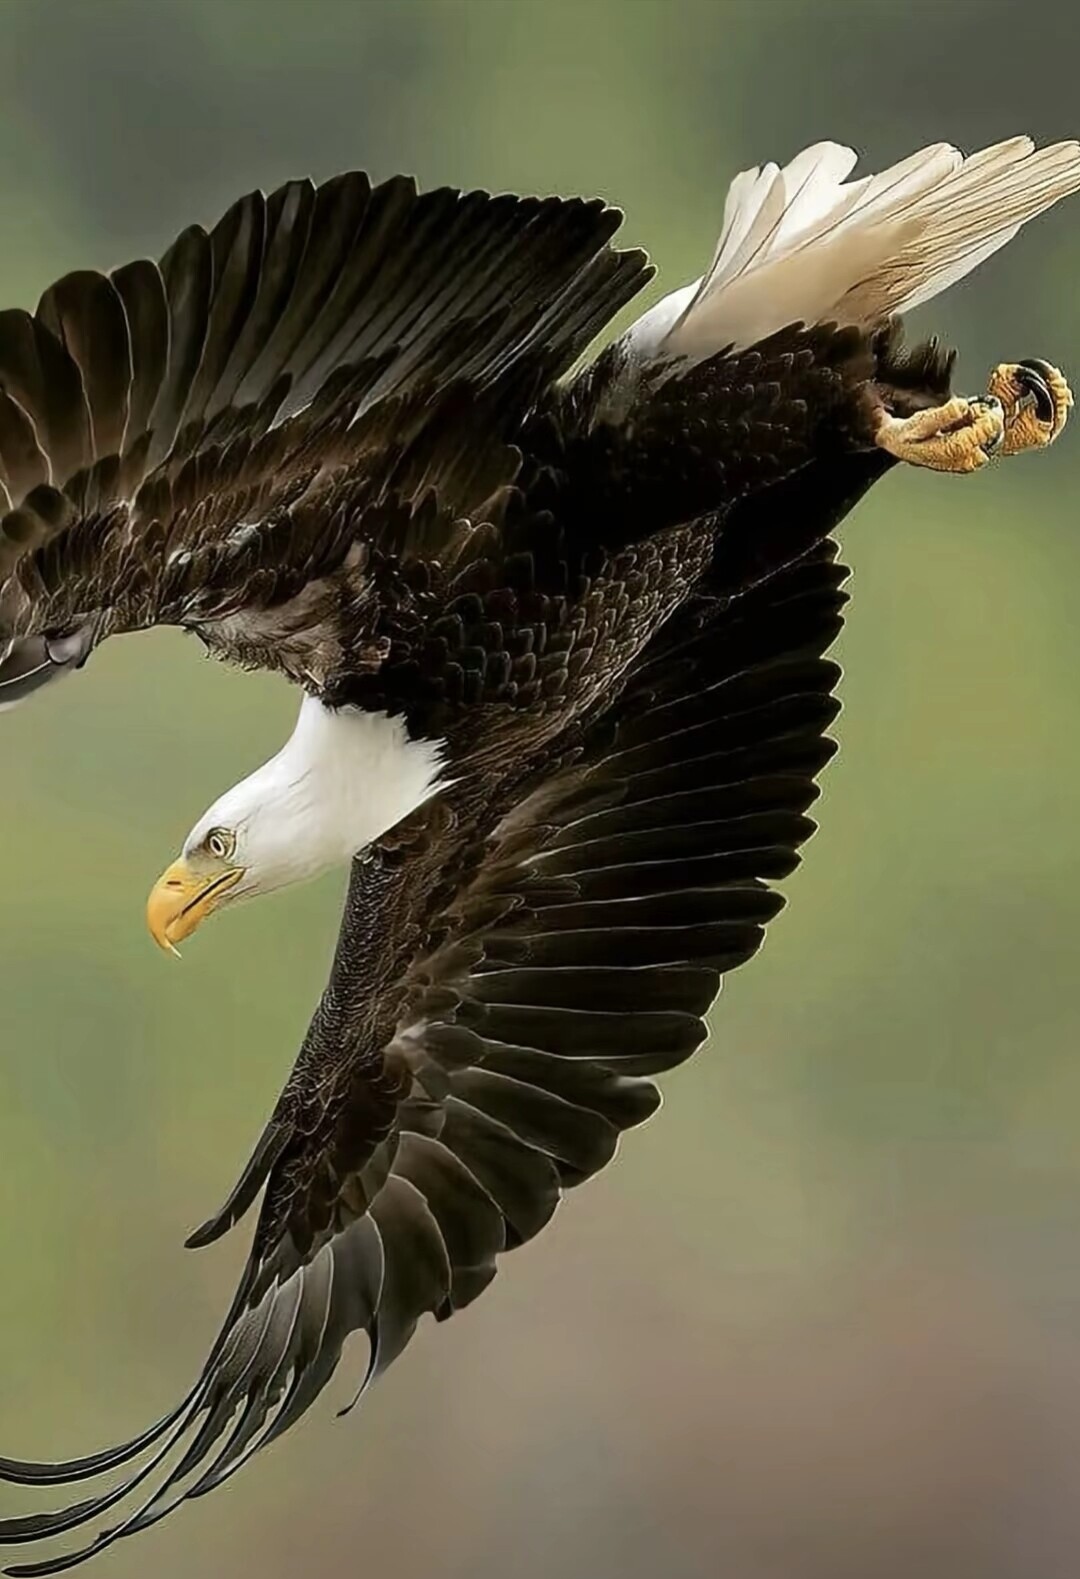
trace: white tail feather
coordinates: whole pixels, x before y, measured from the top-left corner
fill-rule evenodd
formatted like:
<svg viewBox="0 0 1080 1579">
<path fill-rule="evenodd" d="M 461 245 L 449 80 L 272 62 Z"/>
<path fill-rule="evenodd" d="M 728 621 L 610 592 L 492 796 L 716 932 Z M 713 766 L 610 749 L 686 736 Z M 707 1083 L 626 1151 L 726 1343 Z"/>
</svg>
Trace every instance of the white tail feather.
<svg viewBox="0 0 1080 1579">
<path fill-rule="evenodd" d="M 635 356 L 705 356 L 729 347 L 745 348 L 793 322 L 870 325 L 925 302 L 955 283 L 1009 241 L 1023 224 L 1080 187 L 1080 142 L 1065 142 L 1038 150 L 1028 137 L 1016 137 L 966 158 L 949 144 L 931 145 L 880 174 L 847 182 L 858 156 L 849 148 L 824 142 L 803 151 L 782 169 L 773 164 L 739 174 L 729 188 L 721 233 L 710 269 L 702 279 L 662 300 L 629 331 L 626 344 Z"/>
</svg>

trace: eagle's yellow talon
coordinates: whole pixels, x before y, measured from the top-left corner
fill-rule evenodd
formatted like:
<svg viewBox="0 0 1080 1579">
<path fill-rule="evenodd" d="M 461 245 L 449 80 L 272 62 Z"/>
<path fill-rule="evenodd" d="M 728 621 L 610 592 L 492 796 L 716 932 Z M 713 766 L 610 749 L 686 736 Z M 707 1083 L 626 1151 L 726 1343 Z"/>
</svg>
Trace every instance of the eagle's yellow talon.
<svg viewBox="0 0 1080 1579">
<path fill-rule="evenodd" d="M 980 469 L 994 456 L 1010 456 L 1054 443 L 1064 427 L 1074 400 L 1067 381 L 1056 367 L 1038 359 L 998 365 L 991 375 L 985 397 L 969 399 L 955 396 L 943 405 L 900 418 L 881 410 L 874 441 L 898 460 L 936 470 L 964 474 Z"/>
<path fill-rule="evenodd" d="M 1055 441 L 1064 427 L 1073 403 L 1072 393 L 1063 374 L 1053 365 L 1038 359 L 1030 359 L 1014 364 L 999 364 L 992 373 L 988 385 L 988 393 L 1001 401 L 1005 411 L 1005 429 L 1001 454 L 1012 455 L 1046 447 Z"/>
</svg>

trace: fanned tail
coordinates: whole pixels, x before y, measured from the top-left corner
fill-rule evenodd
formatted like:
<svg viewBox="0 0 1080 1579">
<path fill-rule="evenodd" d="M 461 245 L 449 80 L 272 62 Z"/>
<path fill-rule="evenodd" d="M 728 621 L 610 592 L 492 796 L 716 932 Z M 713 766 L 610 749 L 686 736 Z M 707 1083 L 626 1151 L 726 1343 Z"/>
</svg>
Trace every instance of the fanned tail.
<svg viewBox="0 0 1080 1579">
<path fill-rule="evenodd" d="M 1016 235 L 1021 226 L 1080 188 L 1080 143 L 1071 140 L 1040 149 L 1022 135 L 967 156 L 946 143 L 933 144 L 879 174 L 848 182 L 858 155 L 851 149 L 828 141 L 807 148 L 782 169 L 773 164 L 740 173 L 729 188 L 720 238 L 709 271 L 698 281 L 664 299 L 630 329 L 626 344 L 635 355 L 704 357 L 728 348 L 747 348 L 792 323 L 870 326 L 924 303 L 959 281 Z"/>
</svg>

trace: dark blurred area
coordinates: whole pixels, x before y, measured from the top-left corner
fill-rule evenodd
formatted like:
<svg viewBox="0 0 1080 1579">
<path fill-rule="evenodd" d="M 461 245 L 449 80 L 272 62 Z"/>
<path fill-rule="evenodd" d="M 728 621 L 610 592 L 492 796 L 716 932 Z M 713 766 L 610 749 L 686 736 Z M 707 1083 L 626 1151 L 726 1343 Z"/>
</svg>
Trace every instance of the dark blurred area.
<svg viewBox="0 0 1080 1579">
<path fill-rule="evenodd" d="M 1080 1532 L 1080 1100 L 1076 951 L 1080 934 L 1078 421 L 1055 450 L 970 479 L 895 474 L 868 499 L 843 534 L 855 595 L 844 640 L 842 755 L 828 773 L 816 837 L 761 958 L 726 985 L 707 1051 L 666 1083 L 666 1110 L 503 1271 L 478 1306 L 443 1328 L 427 1327 L 359 1414 L 334 1422 L 352 1378 L 342 1373 L 315 1414 L 229 1487 L 100 1560 L 101 1579 L 392 1573 L 395 1579 L 578 1579 L 1075 1579 Z M 189 220 L 209 222 L 244 188 L 354 166 L 454 185 L 602 194 L 626 207 L 626 241 L 647 246 L 662 269 L 653 295 L 698 275 L 712 250 L 728 180 L 739 169 L 828 136 L 856 144 L 870 170 L 939 138 L 972 147 L 1025 130 L 1043 141 L 1080 133 L 1080 14 L 1072 2 L 804 0 L 3 0 L 0 4 L 0 280 L 6 305 L 29 305 L 60 272 L 159 252 Z M 342 883 L 337 879 L 245 909 L 198 938 L 180 967 L 156 955 L 141 925 L 144 893 L 205 805 L 279 745 L 296 701 L 278 681 L 223 671 L 174 633 L 111 644 L 78 680 L 0 721 L 0 1340 L 0 1444 L 5 1452 L 67 1456 L 133 1433 L 185 1390 L 231 1294 L 246 1228 L 217 1250 L 187 1256 L 180 1242 L 230 1188 L 290 1064 L 328 968 Z M 1043 355 L 1080 377 L 1080 201 L 1074 199 L 916 320 L 960 345 L 959 387 L 977 392 L 994 361 Z"/>
</svg>

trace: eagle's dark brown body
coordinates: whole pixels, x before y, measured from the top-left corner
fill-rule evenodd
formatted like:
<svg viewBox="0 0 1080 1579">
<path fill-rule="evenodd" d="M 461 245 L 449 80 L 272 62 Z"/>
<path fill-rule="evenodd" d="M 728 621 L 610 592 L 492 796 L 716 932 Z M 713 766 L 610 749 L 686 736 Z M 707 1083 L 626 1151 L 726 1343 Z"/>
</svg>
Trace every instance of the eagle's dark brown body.
<svg viewBox="0 0 1080 1579">
<path fill-rule="evenodd" d="M 179 1460 L 133 1481 L 126 1534 L 223 1478 L 300 1414 L 329 1380 L 349 1332 L 369 1333 L 372 1377 L 400 1352 L 422 1314 L 449 1315 L 487 1285 L 500 1252 L 534 1235 L 565 1188 L 593 1174 L 659 1101 L 651 1079 L 699 1046 L 722 973 L 750 957 L 781 902 L 769 885 L 793 869 L 829 744 L 837 669 L 823 655 L 839 630 L 845 576 L 827 534 L 890 462 L 870 441 L 880 405 L 902 414 L 943 400 L 950 366 L 931 346 L 905 360 L 893 328 L 792 327 L 741 353 L 640 368 L 616 346 L 574 381 L 558 382 L 590 339 L 648 277 L 642 256 L 610 249 L 618 216 L 601 205 L 438 193 L 351 176 L 317 190 L 304 182 L 236 205 L 212 234 L 188 230 L 160 264 L 71 277 L 48 292 L 37 315 L 0 314 L 0 476 L 10 508 L 0 531 L 0 636 L 11 697 L 75 666 L 108 634 L 174 622 L 237 663 L 279 670 L 327 703 L 403 715 L 413 735 L 446 740 L 451 786 L 356 859 L 333 973 L 285 1093 L 234 1195 L 192 1242 L 216 1238 L 265 1190 L 251 1260 L 205 1372 L 179 1410 L 128 1447 L 65 1465 L 0 1462 L 0 1475 L 29 1484 L 81 1481 L 182 1441 Z M 8 1521 L 0 1537 L 34 1541 L 101 1517 L 118 1499 L 110 1490 L 58 1513 Z"/>
</svg>

